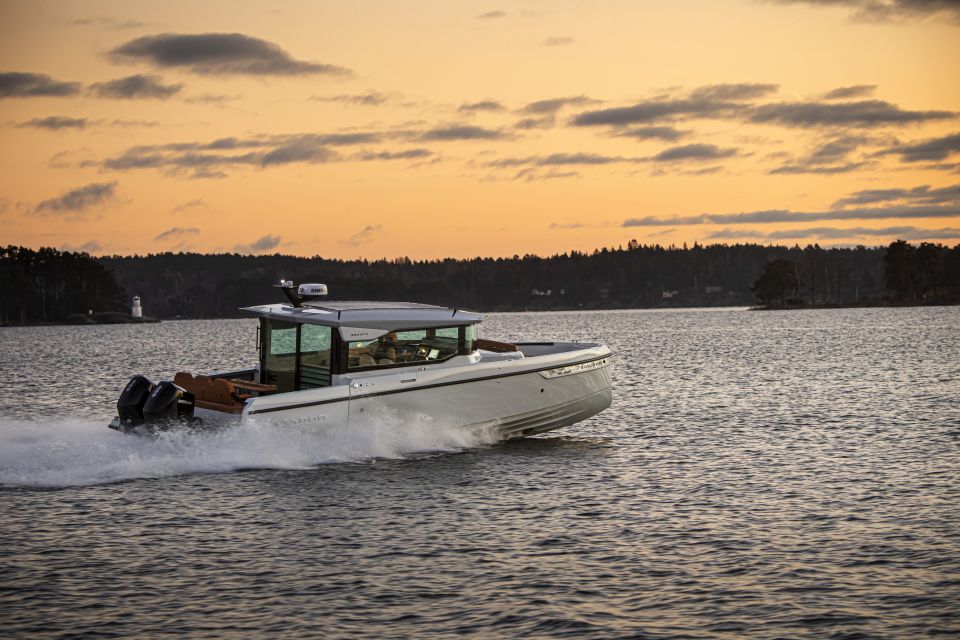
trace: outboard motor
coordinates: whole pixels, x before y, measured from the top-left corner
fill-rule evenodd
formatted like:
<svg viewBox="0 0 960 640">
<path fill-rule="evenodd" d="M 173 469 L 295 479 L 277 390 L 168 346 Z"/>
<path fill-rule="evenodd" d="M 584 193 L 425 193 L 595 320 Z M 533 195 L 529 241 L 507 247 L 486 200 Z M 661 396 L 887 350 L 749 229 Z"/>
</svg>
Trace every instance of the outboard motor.
<svg viewBox="0 0 960 640">
<path fill-rule="evenodd" d="M 127 428 L 133 428 L 144 423 L 144 406 L 151 393 L 157 386 L 145 376 L 137 375 L 129 381 L 121 394 L 117 404 L 118 416 L 120 425 Z"/>
<path fill-rule="evenodd" d="M 143 406 L 143 413 L 144 421 L 148 423 L 167 423 L 177 421 L 192 421 L 195 403 L 193 394 L 189 393 L 171 381 L 163 381 L 154 388 L 147 398 Z"/>
</svg>

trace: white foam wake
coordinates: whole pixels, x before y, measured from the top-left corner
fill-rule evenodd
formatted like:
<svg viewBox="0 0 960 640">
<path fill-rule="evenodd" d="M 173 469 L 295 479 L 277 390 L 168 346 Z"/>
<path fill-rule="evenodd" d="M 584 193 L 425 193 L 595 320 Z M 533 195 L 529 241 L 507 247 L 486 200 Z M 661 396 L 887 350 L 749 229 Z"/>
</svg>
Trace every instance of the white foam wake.
<svg viewBox="0 0 960 640">
<path fill-rule="evenodd" d="M 455 451 L 494 443 L 496 439 L 490 430 L 445 427 L 424 416 L 415 416 L 402 419 L 388 414 L 379 416 L 361 425 L 332 425 L 322 430 L 314 426 L 292 427 L 251 423 L 217 432 L 166 432 L 156 439 L 125 435 L 108 429 L 103 422 L 73 420 L 21 421 L 0 419 L 0 486 L 64 487 L 106 483 L 124 480 L 198 473 L 226 472 L 241 469 L 306 469 L 322 464 L 367 460 L 377 458 L 401 458 L 414 453 Z"/>
</svg>

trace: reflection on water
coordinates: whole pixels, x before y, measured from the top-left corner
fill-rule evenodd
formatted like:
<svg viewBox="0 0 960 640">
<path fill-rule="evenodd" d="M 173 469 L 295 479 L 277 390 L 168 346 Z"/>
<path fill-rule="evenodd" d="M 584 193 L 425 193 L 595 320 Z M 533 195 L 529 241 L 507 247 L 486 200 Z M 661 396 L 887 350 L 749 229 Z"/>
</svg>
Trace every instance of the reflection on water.
<svg viewBox="0 0 960 640">
<path fill-rule="evenodd" d="M 192 633 L 197 635 L 570 637 L 916 637 L 959 633 L 956 604 L 960 599 L 960 454 L 960 309 L 934 308 L 753 313 L 738 310 L 516 314 L 493 315 L 484 325 L 487 338 L 602 339 L 616 352 L 614 407 L 587 422 L 543 437 L 493 445 L 477 434 L 451 434 L 423 417 L 397 417 L 369 430 L 327 434 L 251 427 L 223 434 L 172 436 L 156 441 L 124 437 L 105 428 L 120 389 L 133 372 L 168 378 L 177 370 L 230 369 L 255 359 L 255 324 L 249 321 L 169 322 L 161 325 L 0 329 L 0 506 L 4 585 L 0 613 L 9 636 Z"/>
</svg>

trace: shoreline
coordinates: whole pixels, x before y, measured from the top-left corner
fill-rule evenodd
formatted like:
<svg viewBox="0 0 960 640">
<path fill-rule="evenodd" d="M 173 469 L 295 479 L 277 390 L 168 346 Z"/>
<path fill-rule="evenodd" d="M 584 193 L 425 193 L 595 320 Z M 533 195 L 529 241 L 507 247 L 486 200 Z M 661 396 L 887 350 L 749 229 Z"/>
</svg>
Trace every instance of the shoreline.
<svg viewBox="0 0 960 640">
<path fill-rule="evenodd" d="M 172 322 L 188 320 L 229 320 L 250 318 L 244 315 L 199 318 L 181 317 L 162 319 L 146 317 L 140 319 L 111 317 L 82 316 L 87 322 L 78 320 L 61 322 L 35 322 L 20 324 L 0 324 L 0 328 L 62 326 L 91 326 L 133 324 L 157 324 L 163 322 Z M 730 305 L 689 306 L 671 305 L 656 305 L 658 306 L 634 307 L 608 306 L 602 307 L 575 307 L 530 309 L 494 308 L 485 312 L 490 314 L 501 313 L 579 312 L 588 311 L 674 311 L 730 308 Z M 960 306 L 960 302 L 934 302 L 927 304 L 919 304 L 882 302 L 884 303 L 808 305 L 764 306 L 735 305 L 750 311 L 786 311 L 844 309 L 936 307 Z"/>
</svg>

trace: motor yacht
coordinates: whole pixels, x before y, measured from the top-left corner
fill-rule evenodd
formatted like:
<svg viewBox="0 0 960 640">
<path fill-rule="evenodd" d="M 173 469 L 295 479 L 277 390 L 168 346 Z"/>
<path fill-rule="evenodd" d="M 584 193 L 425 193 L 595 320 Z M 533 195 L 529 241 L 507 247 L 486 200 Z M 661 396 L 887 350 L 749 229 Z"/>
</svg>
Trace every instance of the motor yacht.
<svg viewBox="0 0 960 640">
<path fill-rule="evenodd" d="M 127 383 L 117 404 L 118 415 L 108 426 L 121 432 L 145 435 L 186 424 L 204 428 L 256 421 L 276 425 L 298 425 L 325 430 L 345 427 L 373 419 L 385 411 L 401 416 L 424 416 L 446 428 L 490 428 L 495 439 L 519 438 L 568 426 L 599 413 L 611 405 L 611 350 L 600 344 L 573 342 L 504 342 L 481 338 L 478 331 L 484 315 L 458 309 L 417 303 L 325 301 L 327 286 L 283 281 L 279 287 L 288 301 L 244 308 L 244 312 L 259 318 L 258 335 L 259 362 L 247 369 L 199 375 L 181 371 L 171 380 L 156 383 L 139 374 Z"/>
</svg>

